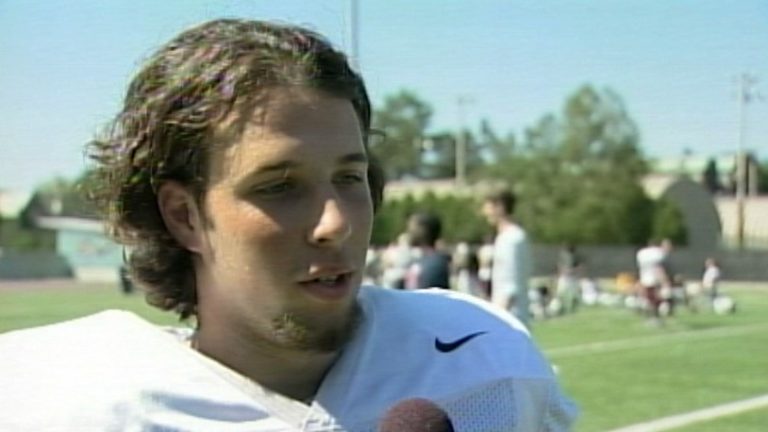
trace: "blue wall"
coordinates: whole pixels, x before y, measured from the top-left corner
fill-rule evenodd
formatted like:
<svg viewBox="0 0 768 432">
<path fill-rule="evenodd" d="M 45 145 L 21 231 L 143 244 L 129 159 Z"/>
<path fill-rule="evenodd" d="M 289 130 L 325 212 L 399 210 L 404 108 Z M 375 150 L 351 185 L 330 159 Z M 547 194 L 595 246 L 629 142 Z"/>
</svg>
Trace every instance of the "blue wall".
<svg viewBox="0 0 768 432">
<path fill-rule="evenodd" d="M 57 234 L 57 251 L 59 255 L 64 256 L 73 268 L 82 267 L 110 267 L 116 269 L 123 263 L 122 254 L 122 246 L 118 245 L 103 234 L 98 232 L 92 232 L 65 230 L 60 230 Z"/>
</svg>

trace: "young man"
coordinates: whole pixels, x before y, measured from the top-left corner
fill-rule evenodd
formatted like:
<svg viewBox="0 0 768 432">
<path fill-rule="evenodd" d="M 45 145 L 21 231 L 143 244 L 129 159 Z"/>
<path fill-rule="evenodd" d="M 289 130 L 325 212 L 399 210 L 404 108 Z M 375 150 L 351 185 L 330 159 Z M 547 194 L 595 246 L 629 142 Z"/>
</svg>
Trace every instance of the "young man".
<svg viewBox="0 0 768 432">
<path fill-rule="evenodd" d="M 442 229 L 442 224 L 438 216 L 428 212 L 418 212 L 411 215 L 408 220 L 407 229 L 412 246 L 418 251 L 418 257 L 410 267 L 406 277 L 406 288 L 411 289 L 437 288 L 450 289 L 451 257 L 437 249 L 437 242 L 441 235 Z"/>
<path fill-rule="evenodd" d="M 482 212 L 490 224 L 496 228 L 497 234 L 494 244 L 492 275 L 491 284 L 492 288 L 491 299 L 492 303 L 516 316 L 523 324 L 528 325 L 530 319 L 529 302 L 529 281 L 531 270 L 531 252 L 526 232 L 514 219 L 516 197 L 511 191 L 503 190 L 488 194 L 483 203 Z"/>
<path fill-rule="evenodd" d="M 566 430 L 575 415 L 571 404 L 562 396 L 551 370 L 521 325 L 463 296 L 436 290 L 405 292 L 360 286 L 374 211 L 381 199 L 383 182 L 366 146 L 370 123 L 370 105 L 362 80 L 322 37 L 303 28 L 252 21 L 216 20 L 188 30 L 160 49 L 135 77 L 109 135 L 91 145 L 102 184 L 94 194 L 107 211 L 109 225 L 117 240 L 130 246 L 129 266 L 135 282 L 146 290 L 149 303 L 194 320 L 195 330 L 162 330 L 126 312 L 111 311 L 49 327 L 14 332 L 0 337 L 0 430 L 373 431 L 390 408 L 412 398 L 430 399 L 446 412 L 456 431 Z"/>
<path fill-rule="evenodd" d="M 663 323 L 661 313 L 661 306 L 664 300 L 663 290 L 671 290 L 672 280 L 668 270 L 668 258 L 672 248 L 672 243 L 666 239 L 659 242 L 651 242 L 645 247 L 639 250 L 636 255 L 636 261 L 638 269 L 639 278 L 639 282 L 641 289 L 641 294 L 645 300 L 648 308 L 647 312 L 650 317 L 649 323 L 655 325 L 659 325 Z"/>
</svg>

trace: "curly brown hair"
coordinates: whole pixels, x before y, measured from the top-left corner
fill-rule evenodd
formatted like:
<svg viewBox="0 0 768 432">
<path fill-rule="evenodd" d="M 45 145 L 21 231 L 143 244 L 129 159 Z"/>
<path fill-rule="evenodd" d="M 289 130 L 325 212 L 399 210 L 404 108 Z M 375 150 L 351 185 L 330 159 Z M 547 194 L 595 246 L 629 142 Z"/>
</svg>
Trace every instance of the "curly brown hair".
<svg viewBox="0 0 768 432">
<path fill-rule="evenodd" d="M 214 130 L 229 113 L 258 103 L 268 90 L 277 86 L 298 86 L 316 89 L 351 101 L 358 118 L 367 144 L 370 135 L 371 107 L 362 78 L 350 68 L 346 57 L 319 34 L 301 27 L 259 21 L 221 19 L 208 22 L 183 32 L 152 55 L 129 85 L 122 110 L 99 137 L 88 145 L 89 156 L 95 163 L 95 180 L 88 194 L 104 212 L 110 234 L 128 250 L 127 260 L 132 279 L 145 289 L 148 303 L 165 310 L 174 310 L 184 319 L 196 315 L 197 297 L 192 255 L 167 230 L 158 207 L 156 191 L 162 182 L 174 180 L 190 188 L 200 204 L 205 197 L 209 157 L 214 145 L 212 137 Z M 375 210 L 381 202 L 384 180 L 380 167 L 372 159 L 368 173 L 372 200 Z"/>
</svg>

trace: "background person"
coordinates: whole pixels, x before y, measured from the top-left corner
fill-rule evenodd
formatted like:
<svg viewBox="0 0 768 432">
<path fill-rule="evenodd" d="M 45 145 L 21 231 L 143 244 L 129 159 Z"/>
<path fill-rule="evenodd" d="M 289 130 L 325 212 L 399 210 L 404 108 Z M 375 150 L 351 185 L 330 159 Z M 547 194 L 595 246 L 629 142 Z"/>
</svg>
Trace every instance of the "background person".
<svg viewBox="0 0 768 432">
<path fill-rule="evenodd" d="M 437 245 L 442 232 L 442 223 L 437 215 L 427 212 L 418 212 L 408 217 L 407 230 L 412 245 L 416 250 L 416 258 L 409 268 L 406 278 L 406 289 L 438 288 L 449 289 L 451 272 L 451 256 L 438 249 Z"/>
<path fill-rule="evenodd" d="M 556 293 L 562 305 L 562 312 L 567 313 L 575 312 L 580 302 L 580 280 L 583 274 L 583 266 L 581 258 L 577 252 L 576 247 L 569 243 L 564 245 L 559 252 L 558 257 L 558 276 L 556 288 Z"/>
<path fill-rule="evenodd" d="M 478 248 L 477 252 L 479 268 L 478 275 L 483 289 L 485 293 L 485 297 L 489 299 L 492 291 L 492 272 L 493 264 L 494 242 L 495 236 L 491 234 L 484 237 L 483 242 Z"/>
<path fill-rule="evenodd" d="M 672 279 L 668 272 L 667 261 L 669 253 L 671 250 L 671 244 L 668 240 L 664 240 L 658 243 L 651 242 L 645 247 L 639 250 L 636 255 L 636 259 L 642 296 L 646 303 L 648 315 L 651 317 L 651 323 L 657 324 L 661 324 L 661 306 L 666 296 L 664 293 L 667 291 L 671 294 Z"/>
<path fill-rule="evenodd" d="M 454 255 L 456 274 L 455 278 L 457 291 L 469 294 L 484 300 L 489 300 L 487 293 L 483 284 L 479 277 L 479 262 L 476 251 L 472 250 L 472 248 L 465 244 L 467 248 L 462 248 L 461 252 Z"/>
<path fill-rule="evenodd" d="M 532 267 L 530 247 L 526 231 L 514 220 L 514 214 L 516 203 L 516 196 L 510 191 L 505 190 L 487 195 L 482 207 L 482 212 L 490 224 L 496 228 L 497 233 L 494 244 L 491 300 L 493 304 L 510 312 L 518 318 L 523 324 L 528 325 L 530 316 L 529 305 L 529 281 Z"/>
<path fill-rule="evenodd" d="M 382 282 L 385 287 L 404 290 L 405 286 L 405 278 L 408 270 L 413 262 L 416 258 L 416 254 L 411 245 L 411 241 L 408 234 L 404 232 L 399 235 L 396 240 L 387 246 L 382 254 Z"/>
<path fill-rule="evenodd" d="M 710 257 L 705 260 L 704 272 L 703 272 L 701 281 L 702 287 L 712 301 L 714 301 L 719 295 L 719 286 L 722 275 L 722 272 L 716 259 Z"/>
</svg>

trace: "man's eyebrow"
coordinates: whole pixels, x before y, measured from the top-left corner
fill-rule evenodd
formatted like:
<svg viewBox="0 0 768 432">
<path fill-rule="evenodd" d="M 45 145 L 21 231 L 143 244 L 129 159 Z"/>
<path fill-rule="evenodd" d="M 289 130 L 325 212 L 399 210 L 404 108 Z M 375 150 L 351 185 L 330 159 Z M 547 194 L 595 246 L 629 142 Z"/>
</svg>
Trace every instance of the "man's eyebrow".
<svg viewBox="0 0 768 432">
<path fill-rule="evenodd" d="M 351 153 L 343 156 L 339 158 L 338 162 L 341 164 L 354 163 L 369 163 L 369 158 L 365 153 L 361 152 Z"/>
<path fill-rule="evenodd" d="M 254 173 L 255 174 L 274 171 L 284 171 L 293 168 L 297 167 L 299 165 L 296 161 L 286 160 L 287 161 L 282 161 L 272 164 L 265 165 L 258 168 Z"/>
<path fill-rule="evenodd" d="M 261 166 L 246 175 L 241 181 L 240 185 L 246 185 L 266 174 L 277 172 L 285 173 L 289 170 L 300 165 L 295 161 L 285 160 Z"/>
<path fill-rule="evenodd" d="M 247 176 L 249 179 L 265 173 L 276 172 L 282 172 L 299 167 L 301 165 L 299 162 L 291 160 L 285 160 L 274 163 L 265 165 L 260 167 L 248 175 Z M 338 160 L 338 164 L 368 163 L 369 159 L 366 153 L 362 152 L 356 152 L 341 156 Z"/>
</svg>

